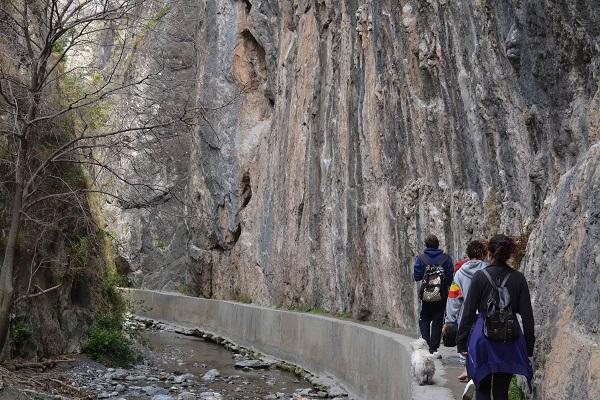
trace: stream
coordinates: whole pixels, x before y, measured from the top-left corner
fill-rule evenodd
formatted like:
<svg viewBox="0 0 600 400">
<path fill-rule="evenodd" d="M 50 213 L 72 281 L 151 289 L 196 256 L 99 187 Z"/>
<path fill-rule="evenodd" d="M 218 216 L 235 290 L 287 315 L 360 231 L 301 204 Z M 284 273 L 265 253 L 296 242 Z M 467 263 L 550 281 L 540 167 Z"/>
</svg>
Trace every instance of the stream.
<svg viewBox="0 0 600 400">
<path fill-rule="evenodd" d="M 276 399 L 301 399 L 332 398 L 336 396 L 314 387 L 310 382 L 289 372 L 276 368 L 273 361 L 263 360 L 248 360 L 239 354 L 234 354 L 221 345 L 210 342 L 198 337 L 188 336 L 165 330 L 146 330 L 141 333 L 140 344 L 136 345 L 143 356 L 143 362 L 129 369 L 108 368 L 87 359 L 79 362 L 64 372 L 73 385 L 83 391 L 95 393 L 99 399 L 114 399 L 118 400 L 133 399 L 171 400 Z M 247 366 L 240 368 L 239 362 L 245 362 Z"/>
</svg>

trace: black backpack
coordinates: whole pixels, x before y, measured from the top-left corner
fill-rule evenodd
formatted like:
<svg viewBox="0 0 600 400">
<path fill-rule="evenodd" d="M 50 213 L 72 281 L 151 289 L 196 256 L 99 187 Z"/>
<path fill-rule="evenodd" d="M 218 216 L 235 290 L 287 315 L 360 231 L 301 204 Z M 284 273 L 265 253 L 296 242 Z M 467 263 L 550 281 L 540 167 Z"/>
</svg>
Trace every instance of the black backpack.
<svg viewBox="0 0 600 400">
<path fill-rule="evenodd" d="M 520 329 L 518 320 L 510 305 L 511 300 L 510 295 L 506 287 L 506 284 L 511 274 L 510 271 L 499 286 L 485 269 L 482 271 L 492 286 L 493 289 L 488 298 L 487 303 L 487 311 L 484 326 L 484 334 L 488 339 L 498 342 L 511 342 L 517 339 L 519 335 Z"/>
<path fill-rule="evenodd" d="M 419 295 L 419 299 L 425 302 L 434 302 L 441 301 L 444 297 L 444 292 L 445 270 L 444 266 L 448 259 L 448 255 L 444 254 L 441 261 L 435 265 L 424 253 L 419 256 L 421 260 L 426 266 L 423 279 L 421 285 Z"/>
</svg>

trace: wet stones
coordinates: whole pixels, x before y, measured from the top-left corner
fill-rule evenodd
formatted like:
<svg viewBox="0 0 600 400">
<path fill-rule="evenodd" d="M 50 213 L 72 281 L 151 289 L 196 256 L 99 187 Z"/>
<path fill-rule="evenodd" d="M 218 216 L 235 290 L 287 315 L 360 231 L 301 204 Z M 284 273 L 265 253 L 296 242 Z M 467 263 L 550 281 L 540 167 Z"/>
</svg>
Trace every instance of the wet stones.
<svg viewBox="0 0 600 400">
<path fill-rule="evenodd" d="M 252 360 L 242 360 L 235 363 L 235 368 L 246 369 L 268 369 L 272 367 L 276 362 L 271 360 L 263 360 L 256 359 Z"/>
<path fill-rule="evenodd" d="M 200 400 L 222 400 L 223 398 L 221 394 L 214 392 L 202 392 L 204 393 L 200 393 Z"/>
<path fill-rule="evenodd" d="M 211 369 L 202 376 L 202 380 L 206 382 L 210 382 L 215 380 L 215 379 L 221 375 L 219 371 L 216 369 Z"/>
</svg>

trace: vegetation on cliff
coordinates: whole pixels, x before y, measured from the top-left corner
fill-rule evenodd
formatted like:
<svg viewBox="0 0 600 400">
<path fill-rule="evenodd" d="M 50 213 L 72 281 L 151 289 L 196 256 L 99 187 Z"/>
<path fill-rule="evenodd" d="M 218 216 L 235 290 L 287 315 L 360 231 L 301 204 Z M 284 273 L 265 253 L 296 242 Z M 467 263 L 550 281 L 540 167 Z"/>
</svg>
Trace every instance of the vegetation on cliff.
<svg viewBox="0 0 600 400">
<path fill-rule="evenodd" d="M 134 105 L 146 109 L 158 101 L 145 96 L 143 88 L 151 83 L 160 70 L 147 71 L 143 74 L 122 73 L 135 32 L 152 30 L 158 21 L 148 21 L 138 12 L 142 6 L 152 6 L 152 1 L 136 0 L 113 2 L 41 0 L 5 2 L 0 5 L 0 49 L 5 56 L 0 61 L 0 138 L 2 186 L 0 200 L 3 206 L 0 218 L 7 228 L 0 234 L 2 265 L 0 272 L 0 350 L 12 332 L 16 354 L 37 356 L 21 348 L 39 348 L 42 353 L 66 351 L 73 347 L 68 336 L 76 336 L 76 342 L 86 336 L 82 329 L 92 326 L 95 313 L 121 314 L 118 296 L 106 289 L 105 284 L 114 270 L 111 239 L 105 230 L 98 205 L 105 197 L 124 206 L 144 208 L 170 193 L 164 187 L 147 183 L 139 176 L 126 172 L 112 161 L 127 152 L 146 151 L 149 144 L 162 141 L 162 129 L 182 120 L 185 114 L 155 114 L 133 109 Z M 103 329 L 112 329 L 109 338 L 120 334 L 122 322 L 119 316 L 109 324 L 96 324 L 92 330 L 92 340 Z M 116 39 L 108 52 L 100 44 L 108 35 Z M 44 342 L 55 333 L 59 336 L 64 333 L 62 343 Z M 45 337 L 35 332 L 52 326 L 55 331 Z M 127 193 L 117 190 L 112 182 L 130 187 Z M 26 311 L 36 304 L 40 312 L 31 317 Z M 38 346 L 21 346 L 32 337 Z M 124 106 L 116 100 L 127 98 L 132 107 Z M 52 309 L 52 302 L 58 303 L 58 309 Z"/>
</svg>

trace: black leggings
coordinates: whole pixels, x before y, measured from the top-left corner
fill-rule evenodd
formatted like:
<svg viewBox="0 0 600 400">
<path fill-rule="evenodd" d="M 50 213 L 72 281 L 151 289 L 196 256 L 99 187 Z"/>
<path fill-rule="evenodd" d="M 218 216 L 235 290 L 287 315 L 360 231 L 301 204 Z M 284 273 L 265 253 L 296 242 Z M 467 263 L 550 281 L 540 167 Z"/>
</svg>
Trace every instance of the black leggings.
<svg viewBox="0 0 600 400">
<path fill-rule="evenodd" d="M 476 393 L 476 400 L 491 400 L 492 398 L 491 394 L 493 393 L 493 400 L 508 400 L 508 396 L 509 388 L 513 375 L 504 373 L 495 373 L 488 376 L 481 381 Z"/>
</svg>

